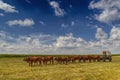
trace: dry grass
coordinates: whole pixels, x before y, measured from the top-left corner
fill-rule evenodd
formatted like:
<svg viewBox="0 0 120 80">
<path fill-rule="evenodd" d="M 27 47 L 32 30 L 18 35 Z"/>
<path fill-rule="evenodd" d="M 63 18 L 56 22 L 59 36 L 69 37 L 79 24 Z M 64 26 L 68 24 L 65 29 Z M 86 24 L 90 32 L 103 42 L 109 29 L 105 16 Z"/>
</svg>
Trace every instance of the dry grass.
<svg viewBox="0 0 120 80">
<path fill-rule="evenodd" d="M 46 65 L 39 66 L 33 67 L 29 67 L 26 63 L 21 60 L 24 58 L 0 58 L 0 80 L 120 80 L 120 56 L 114 56 L 112 62 L 103 62 L 81 63 L 73 63 L 66 65 L 62 64 Z"/>
</svg>

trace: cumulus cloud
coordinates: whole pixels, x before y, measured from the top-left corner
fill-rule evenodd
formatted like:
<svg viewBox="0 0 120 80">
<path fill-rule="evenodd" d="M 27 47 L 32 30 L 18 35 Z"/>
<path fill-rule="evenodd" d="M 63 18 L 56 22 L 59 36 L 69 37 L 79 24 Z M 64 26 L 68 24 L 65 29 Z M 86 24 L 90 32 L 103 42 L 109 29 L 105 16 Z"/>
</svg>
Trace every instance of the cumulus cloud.
<svg viewBox="0 0 120 80">
<path fill-rule="evenodd" d="M 73 34 L 71 33 L 66 36 L 61 36 L 56 39 L 56 43 L 54 44 L 55 46 L 61 48 L 59 47 L 64 48 L 70 48 L 79 47 L 83 45 L 84 43 L 85 45 L 85 41 L 81 38 L 77 38 L 73 37 Z"/>
<path fill-rule="evenodd" d="M 16 7 L 9 4 L 3 2 L 3 0 L 0 0 L 0 9 L 6 12 L 11 13 L 17 12 L 19 11 L 14 8 Z"/>
<path fill-rule="evenodd" d="M 115 27 L 115 26 L 111 29 L 109 41 L 113 44 L 109 46 L 114 46 L 111 48 L 115 49 L 115 50 L 120 52 L 118 48 L 120 47 L 120 27 Z"/>
<path fill-rule="evenodd" d="M 0 34 L 0 53 L 17 53 L 15 54 L 20 53 L 20 54 L 25 53 L 29 53 L 27 54 L 32 53 L 32 54 L 37 53 L 46 53 L 44 52 L 50 51 L 51 47 L 53 43 L 54 40 L 55 42 L 55 37 L 50 35 L 38 34 L 31 34 L 27 36 L 28 35 L 22 36 L 16 36 L 18 37 L 13 36 L 9 33 L 7 33 L 3 31 L 1 31 Z"/>
<path fill-rule="evenodd" d="M 66 28 L 70 26 L 67 24 L 62 23 L 61 26 L 62 28 Z"/>
<path fill-rule="evenodd" d="M 109 34 L 110 36 L 107 35 L 103 29 L 98 27 L 95 35 L 96 39 L 96 40 L 87 41 L 80 37 L 76 37 L 72 34 L 74 33 L 70 33 L 63 36 L 48 35 L 42 34 L 32 34 L 21 36 L 13 36 L 9 33 L 2 31 L 0 31 L 0 53 L 23 53 L 30 54 L 28 53 L 35 54 L 53 54 L 78 54 L 83 53 L 87 54 L 94 53 L 100 53 L 104 50 L 109 50 L 113 53 L 119 53 L 120 51 L 119 49 L 120 45 L 120 28 L 114 26 L 111 30 Z"/>
<path fill-rule="evenodd" d="M 36 23 L 31 19 L 25 18 L 27 19 L 21 20 L 12 20 L 7 22 L 8 25 L 11 26 L 19 25 L 20 26 L 32 26 Z"/>
<path fill-rule="evenodd" d="M 107 39 L 107 35 L 108 36 L 102 29 L 103 28 L 97 28 L 97 31 L 95 36 L 97 40 L 102 40 Z"/>
<path fill-rule="evenodd" d="M 62 23 L 61 26 L 63 28 L 73 27 L 75 25 L 75 21 L 71 21 L 71 22 L 67 24 L 68 23 Z"/>
<path fill-rule="evenodd" d="M 73 20 L 71 23 L 71 26 L 74 26 L 75 24 L 75 22 Z"/>
<path fill-rule="evenodd" d="M 119 36 L 120 32 L 120 28 L 119 27 L 115 27 L 115 25 L 111 30 L 109 36 L 110 34 L 109 38 L 107 35 L 102 29 L 97 32 L 96 34 L 103 32 L 101 36 L 98 37 L 98 39 L 99 39 L 97 43 L 100 43 L 101 47 L 105 47 L 111 49 L 113 51 L 117 49 L 119 46 L 120 48 L 120 34 Z M 119 51 L 118 49 L 117 51 Z"/>
<path fill-rule="evenodd" d="M 0 16 L 4 16 L 4 14 L 2 13 L 0 13 Z"/>
<path fill-rule="evenodd" d="M 29 4 L 31 4 L 31 1 L 29 0 L 24 0 Z"/>
<path fill-rule="evenodd" d="M 61 9 L 59 3 L 58 3 L 55 1 L 50 1 L 49 3 L 50 5 L 54 10 L 56 16 L 64 16 L 65 14 L 65 13 L 64 9 Z"/>
<path fill-rule="evenodd" d="M 40 21 L 38 22 L 42 25 L 44 25 L 46 24 L 42 21 Z"/>
<path fill-rule="evenodd" d="M 71 8 L 73 8 L 73 6 L 71 5 L 68 6 Z"/>
<path fill-rule="evenodd" d="M 115 25 L 111 30 L 110 35 L 110 39 L 114 40 L 117 41 L 115 40 L 120 40 L 120 28 L 119 27 L 115 27 Z"/>
<path fill-rule="evenodd" d="M 120 20 L 120 7 L 119 3 L 120 5 L 120 0 L 102 0 L 95 2 L 96 1 L 91 1 L 90 5 L 89 6 L 90 9 L 97 9 L 101 11 L 97 14 L 95 14 L 95 19 L 101 22 L 106 23 L 108 24 L 118 20 Z"/>
<path fill-rule="evenodd" d="M 2 31 L 0 31 L 0 38 L 1 40 L 8 41 L 9 39 L 9 41 L 13 39 L 10 35 L 9 37 L 9 33 Z"/>
</svg>

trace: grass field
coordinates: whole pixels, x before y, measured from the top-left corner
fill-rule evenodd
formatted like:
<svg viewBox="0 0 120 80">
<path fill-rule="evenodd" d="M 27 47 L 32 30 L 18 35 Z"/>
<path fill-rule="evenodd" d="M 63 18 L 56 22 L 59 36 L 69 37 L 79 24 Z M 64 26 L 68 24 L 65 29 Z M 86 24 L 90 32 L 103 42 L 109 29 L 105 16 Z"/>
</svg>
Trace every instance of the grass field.
<svg viewBox="0 0 120 80">
<path fill-rule="evenodd" d="M 102 62 L 82 63 L 84 62 L 78 63 L 79 62 L 68 64 L 69 65 L 60 64 L 56 64 L 58 63 L 51 65 L 44 65 L 33 67 L 29 67 L 27 63 L 23 62 L 23 57 L 1 57 L 0 60 L 0 80 L 120 80 L 120 56 L 113 56 L 113 61 L 111 62 Z"/>
</svg>

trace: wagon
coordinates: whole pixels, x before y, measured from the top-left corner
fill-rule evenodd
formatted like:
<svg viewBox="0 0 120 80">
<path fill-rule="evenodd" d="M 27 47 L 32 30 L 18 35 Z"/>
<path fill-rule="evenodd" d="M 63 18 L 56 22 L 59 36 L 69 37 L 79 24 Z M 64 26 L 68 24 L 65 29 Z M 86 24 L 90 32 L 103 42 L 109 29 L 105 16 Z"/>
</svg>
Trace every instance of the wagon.
<svg viewBox="0 0 120 80">
<path fill-rule="evenodd" d="M 111 52 L 109 51 L 103 51 L 103 56 L 102 54 L 101 61 L 102 59 L 104 63 L 107 59 L 110 63 L 112 60 Z"/>
</svg>

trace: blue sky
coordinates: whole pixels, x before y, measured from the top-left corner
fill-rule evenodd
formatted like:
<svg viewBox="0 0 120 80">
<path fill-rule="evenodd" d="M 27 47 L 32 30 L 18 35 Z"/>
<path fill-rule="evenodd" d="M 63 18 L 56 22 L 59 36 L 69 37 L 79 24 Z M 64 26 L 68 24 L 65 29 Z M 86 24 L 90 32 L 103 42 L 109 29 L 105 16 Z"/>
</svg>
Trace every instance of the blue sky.
<svg viewBox="0 0 120 80">
<path fill-rule="evenodd" d="M 24 53 L 29 54 L 80 54 L 97 53 L 101 53 L 104 50 L 108 50 L 112 52 L 113 53 L 119 53 L 120 51 L 119 49 L 120 45 L 120 8 L 119 3 L 120 5 L 120 0 L 67 0 L 0 0 L 0 53 L 13 53 L 20 54 Z"/>
</svg>

